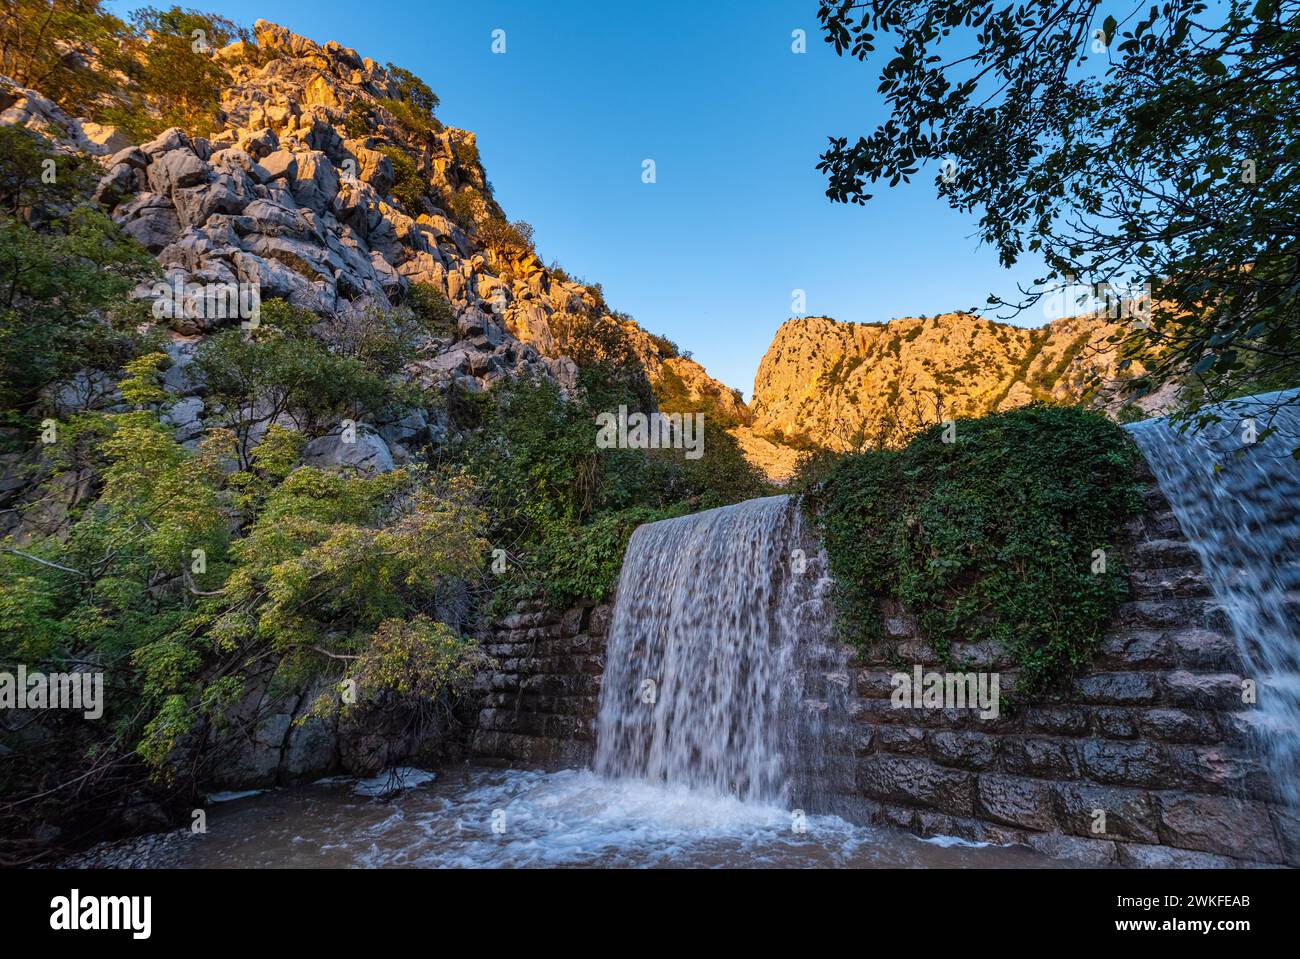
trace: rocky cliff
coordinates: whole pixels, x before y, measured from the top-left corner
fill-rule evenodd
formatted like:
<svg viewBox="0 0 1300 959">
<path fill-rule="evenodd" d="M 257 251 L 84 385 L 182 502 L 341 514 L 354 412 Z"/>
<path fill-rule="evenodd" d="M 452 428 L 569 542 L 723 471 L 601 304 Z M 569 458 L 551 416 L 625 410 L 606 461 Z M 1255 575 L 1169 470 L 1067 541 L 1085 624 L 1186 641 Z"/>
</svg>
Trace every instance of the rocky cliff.
<svg viewBox="0 0 1300 959">
<path fill-rule="evenodd" d="M 0 122 L 41 130 L 68 150 L 95 155 L 104 169 L 95 199 L 160 262 L 163 284 L 142 286 L 135 295 L 146 302 L 180 289 L 185 303 L 169 309 L 171 382 L 179 384 L 199 338 L 241 318 L 201 307 L 213 288 L 243 286 L 327 316 L 343 318 L 408 303 L 416 287 L 445 296 L 453 311 L 447 328 L 418 347 L 408 373 L 435 395 L 454 386 L 478 393 L 503 377 L 541 375 L 571 389 L 580 363 L 599 357 L 615 331 L 642 368 L 666 410 L 701 409 L 734 434 L 748 457 L 775 480 L 790 476 L 802 447 L 848 449 L 899 439 L 923 422 L 1008 408 L 1038 399 L 1078 399 L 1094 372 L 1113 379 L 1115 369 L 1106 344 L 1114 325 L 1096 317 L 1066 318 L 1032 331 L 957 313 L 868 325 L 816 317 L 790 320 L 779 329 L 756 374 L 752 408 L 698 365 L 607 306 L 600 290 L 544 265 L 529 241 L 511 233 L 480 163 L 475 136 L 413 109 L 409 77 L 333 42 L 321 44 L 258 20 L 251 37 L 210 54 L 226 75 L 218 120 L 203 137 L 175 127 L 148 142 L 133 146 L 119 129 L 70 117 L 37 92 L 10 86 L 0 97 Z M 395 424 L 376 423 L 363 448 L 370 463 L 400 462 L 408 448 L 439 438 L 445 428 L 433 410 Z M 178 428 L 194 437 L 210 424 L 209 412 L 195 390 L 181 390 Z"/>
<path fill-rule="evenodd" d="M 409 374 L 424 387 L 444 391 L 451 383 L 478 392 L 504 376 L 541 375 L 569 389 L 576 379 L 575 356 L 594 324 L 620 326 L 654 385 L 671 369 L 696 399 L 717 395 L 746 415 L 731 393 L 688 358 L 663 356 L 657 339 L 606 307 L 600 291 L 543 265 L 530 243 L 508 233 L 500 243 L 504 216 L 489 187 L 473 133 L 445 126 L 430 115 L 411 109 L 408 78 L 334 42 L 320 44 L 260 19 L 250 41 L 237 41 L 211 53 L 228 75 L 216 129 L 203 137 L 172 127 L 150 142 L 131 146 L 119 130 L 68 116 L 36 91 L 8 86 L 0 102 L 0 123 L 26 126 L 56 139 L 63 149 L 97 155 L 105 171 L 95 195 L 116 221 L 159 259 L 167 290 L 186 290 L 184 307 L 170 310 L 171 357 L 182 367 L 192 354 L 195 338 L 240 319 L 225 312 L 192 307 L 215 286 L 255 286 L 263 299 L 281 298 L 324 316 L 343 317 L 402 304 L 418 284 L 448 298 L 456 326 L 421 347 Z M 145 302 L 158 298 L 159 287 L 146 285 L 135 292 Z M 201 425 L 202 403 L 188 413 Z"/>
<path fill-rule="evenodd" d="M 960 312 L 929 317 L 906 318 L 878 324 L 846 323 L 823 317 L 790 319 L 779 328 L 757 371 L 751 405 L 754 434 L 786 447 L 826 446 L 841 450 L 894 442 L 919 426 L 951 417 L 976 416 L 1039 401 L 1073 401 L 1084 397 L 1094 380 L 1111 384 L 1119 377 L 1113 347 L 1107 342 L 1116 329 L 1115 322 L 1093 315 L 1062 318 L 1037 329 L 1018 328 Z M 1156 409 L 1168 398 L 1157 395 L 1142 401 L 1143 413 Z"/>
</svg>

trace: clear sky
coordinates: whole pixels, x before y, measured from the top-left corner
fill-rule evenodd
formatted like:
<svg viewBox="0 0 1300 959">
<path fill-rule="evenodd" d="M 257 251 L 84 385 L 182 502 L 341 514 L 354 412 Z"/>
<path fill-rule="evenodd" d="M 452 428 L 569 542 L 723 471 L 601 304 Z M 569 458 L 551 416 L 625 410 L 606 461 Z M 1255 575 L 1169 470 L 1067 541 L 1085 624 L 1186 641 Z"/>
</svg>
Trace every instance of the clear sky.
<svg viewBox="0 0 1300 959">
<path fill-rule="evenodd" d="M 983 304 L 990 291 L 1013 296 L 1017 279 L 1027 283 L 1042 266 L 1028 263 L 1009 273 L 974 239 L 975 217 L 956 214 L 936 197 L 931 168 L 906 187 L 881 191 L 865 208 L 830 203 L 815 164 L 829 134 L 857 137 L 884 116 L 875 88 L 876 64 L 837 58 L 817 30 L 816 0 L 663 0 L 653 3 L 537 0 L 192 0 L 192 5 L 249 26 L 260 16 L 320 42 L 334 39 L 381 63 L 391 61 L 422 76 L 441 98 L 440 120 L 475 131 L 487 173 L 508 216 L 533 223 L 539 254 L 589 282 L 602 282 L 608 303 L 688 350 L 716 377 L 750 395 L 755 370 L 777 327 L 791 315 L 792 290 L 806 290 L 806 313 L 862 322 L 951 311 Z M 807 53 L 791 51 L 796 28 L 807 33 Z M 505 30 L 506 53 L 492 53 L 492 32 Z M 645 159 L 654 160 L 657 183 L 641 182 Z M 119 14 L 139 4 L 113 3 Z"/>
</svg>

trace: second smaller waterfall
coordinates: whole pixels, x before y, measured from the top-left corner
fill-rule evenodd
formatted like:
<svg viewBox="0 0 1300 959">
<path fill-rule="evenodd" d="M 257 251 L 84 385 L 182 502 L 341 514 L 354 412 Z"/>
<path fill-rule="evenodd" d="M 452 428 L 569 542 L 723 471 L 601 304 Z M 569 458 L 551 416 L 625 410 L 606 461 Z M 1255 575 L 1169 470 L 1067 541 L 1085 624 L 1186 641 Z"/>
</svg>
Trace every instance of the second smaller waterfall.
<svg viewBox="0 0 1300 959">
<path fill-rule="evenodd" d="M 1297 598 L 1300 594 L 1300 464 L 1289 452 L 1300 440 L 1300 412 L 1296 408 L 1297 393 L 1245 397 L 1214 408 L 1221 421 L 1182 433 L 1166 420 L 1152 420 L 1129 427 L 1198 555 L 1208 581 L 1227 618 L 1249 677 L 1259 682 L 1258 707 L 1241 712 L 1256 722 L 1257 732 L 1282 797 L 1293 806 L 1300 806 L 1300 624 L 1297 620 Z M 1261 443 L 1244 438 L 1270 425 L 1278 434 Z"/>
</svg>

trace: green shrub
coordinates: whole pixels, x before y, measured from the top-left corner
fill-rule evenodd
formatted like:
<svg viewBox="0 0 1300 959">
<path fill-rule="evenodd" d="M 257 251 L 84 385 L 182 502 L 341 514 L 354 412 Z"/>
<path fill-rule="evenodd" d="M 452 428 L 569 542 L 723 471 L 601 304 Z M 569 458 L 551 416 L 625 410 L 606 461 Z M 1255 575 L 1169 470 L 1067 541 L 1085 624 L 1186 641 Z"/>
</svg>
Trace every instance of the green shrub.
<svg viewBox="0 0 1300 959">
<path fill-rule="evenodd" d="M 439 98 L 424 81 L 411 72 L 390 62 L 386 65 L 390 78 L 396 89 L 397 98 L 429 118 L 441 103 Z"/>
<path fill-rule="evenodd" d="M 494 600 L 497 610 L 515 600 L 543 593 L 555 609 L 579 599 L 600 601 L 612 590 L 628 535 L 638 523 L 762 495 L 769 490 L 726 431 L 706 428 L 703 459 L 686 461 L 681 450 L 602 449 L 596 446 L 596 414 L 626 405 L 631 410 L 643 409 L 636 395 L 603 365 L 581 370 L 578 394 L 567 399 L 546 380 L 498 383 L 484 403 L 478 432 L 468 439 L 462 454 L 484 497 L 485 509 L 493 521 L 489 539 L 509 552 L 509 568 Z"/>
<path fill-rule="evenodd" d="M 405 131 L 409 138 L 419 143 L 428 144 L 442 128 L 442 124 L 429 113 L 424 112 L 403 100 L 391 99 L 380 99 L 377 105 L 388 111 L 400 127 Z"/>
<path fill-rule="evenodd" d="M 334 351 L 313 332 L 314 315 L 288 306 L 284 301 L 274 300 L 262 304 L 261 325 L 249 333 L 233 327 L 205 337 L 196 352 L 195 365 L 202 374 L 213 401 L 223 407 L 225 419 L 238 436 L 240 457 L 245 456 L 258 426 L 288 415 L 297 419 L 299 426 L 311 432 L 321 427 L 331 427 L 344 417 L 356 418 L 410 403 L 409 391 L 392 381 L 391 376 L 403 363 L 399 342 L 381 330 L 361 331 L 345 338 L 337 336 Z M 387 323 L 383 316 L 371 318 L 374 323 Z"/>
<path fill-rule="evenodd" d="M 51 155 L 47 142 L 16 128 L 0 128 L 0 292 L 0 425 L 18 425 L 34 411 L 43 388 L 86 368 L 116 373 L 146 340 L 134 330 L 141 320 L 141 307 L 128 303 L 129 290 L 155 273 L 158 267 L 148 253 L 94 207 L 75 204 L 86 183 L 83 162 Z M 57 172 L 55 183 L 45 184 L 41 178 L 42 163 L 53 157 Z"/>
<path fill-rule="evenodd" d="M 1020 669 L 1018 696 L 1033 697 L 1062 682 L 1087 661 L 1127 587 L 1117 548 L 1124 522 L 1140 505 L 1136 449 L 1122 429 L 1100 416 L 1077 408 L 1034 406 L 956 423 L 956 442 L 943 443 L 944 425 L 929 428 L 903 449 L 850 456 L 840 460 L 806 502 L 822 532 L 836 581 L 841 625 L 859 646 L 881 636 L 877 601 L 889 597 L 912 611 L 923 634 L 949 663 L 954 642 L 993 640 L 1009 651 Z M 1094 572 L 1096 550 L 1104 550 L 1104 572 Z"/>
<path fill-rule="evenodd" d="M 473 189 L 462 189 L 454 194 L 449 200 L 448 211 L 456 222 L 463 227 L 468 228 L 474 227 L 484 205 L 480 196 Z"/>
<path fill-rule="evenodd" d="M 390 145 L 380 147 L 380 151 L 389 159 L 394 175 L 391 193 L 409 212 L 418 213 L 423 211 L 423 199 L 428 192 L 429 184 L 420 173 L 413 159 L 401 148 Z"/>
<path fill-rule="evenodd" d="M 481 169 L 479 152 L 476 144 L 467 140 L 458 140 L 453 145 L 453 155 L 458 166 L 468 173 L 477 175 Z"/>
<path fill-rule="evenodd" d="M 478 237 L 485 247 L 498 255 L 509 258 L 519 258 L 533 252 L 533 226 L 521 220 L 511 223 L 502 218 L 490 217 L 478 226 Z"/>
<path fill-rule="evenodd" d="M 435 335 L 446 335 L 457 330 L 457 317 L 454 309 L 448 299 L 433 285 L 426 283 L 413 283 L 408 290 L 405 304 L 426 331 Z"/>
<path fill-rule="evenodd" d="M 539 557 L 546 571 L 543 587 L 548 606 L 553 609 L 566 609 L 580 601 L 603 602 L 611 597 L 617 584 L 627 543 L 636 526 L 683 514 L 687 511 L 683 505 L 668 510 L 639 506 L 599 515 L 587 525 L 564 528 L 545 541 Z"/>
<path fill-rule="evenodd" d="M 343 126 L 346 136 L 350 139 L 363 139 L 371 135 L 372 123 L 372 111 L 366 102 L 358 97 L 350 103 L 345 114 Z"/>
</svg>

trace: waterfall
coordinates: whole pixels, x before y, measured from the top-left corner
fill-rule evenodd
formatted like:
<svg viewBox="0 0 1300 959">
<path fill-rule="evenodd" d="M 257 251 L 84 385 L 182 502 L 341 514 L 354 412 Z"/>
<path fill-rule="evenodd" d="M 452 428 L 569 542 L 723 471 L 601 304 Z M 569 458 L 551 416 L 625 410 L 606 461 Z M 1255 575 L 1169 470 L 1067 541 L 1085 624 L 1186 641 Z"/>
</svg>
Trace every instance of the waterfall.
<svg viewBox="0 0 1300 959">
<path fill-rule="evenodd" d="M 828 577 L 824 552 L 805 530 L 797 500 L 777 495 L 638 527 L 625 553 L 609 635 L 596 732 L 595 772 L 605 776 L 684 785 L 745 800 L 784 804 L 817 813 L 841 808 L 852 790 L 847 651 L 833 641 Z"/>
<path fill-rule="evenodd" d="M 1300 442 L 1300 411 L 1295 406 L 1300 390 L 1232 401 L 1213 408 L 1221 422 L 1181 432 L 1164 420 L 1147 421 L 1129 427 L 1197 554 L 1216 600 L 1223 607 L 1249 678 L 1256 681 L 1259 700 L 1251 717 L 1262 749 L 1282 796 L 1290 804 L 1300 803 L 1300 610 L 1300 463 L 1289 454 Z M 1278 432 L 1260 442 L 1250 441 L 1270 425 Z M 1293 405 L 1278 407 L 1281 400 L 1290 400 Z"/>
</svg>

